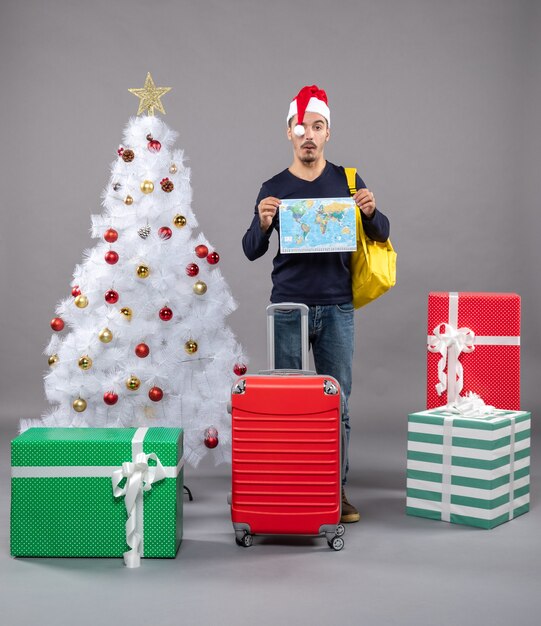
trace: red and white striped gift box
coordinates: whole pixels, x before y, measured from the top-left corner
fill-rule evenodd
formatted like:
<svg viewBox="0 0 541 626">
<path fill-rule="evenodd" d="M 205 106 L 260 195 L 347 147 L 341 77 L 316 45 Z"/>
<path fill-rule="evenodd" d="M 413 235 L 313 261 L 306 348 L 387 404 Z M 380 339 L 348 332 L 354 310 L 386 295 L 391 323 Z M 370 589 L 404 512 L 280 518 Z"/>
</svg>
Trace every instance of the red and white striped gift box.
<svg viewBox="0 0 541 626">
<path fill-rule="evenodd" d="M 520 409 L 520 296 L 512 293 L 450 292 L 431 292 L 428 299 L 427 368 L 427 410 L 451 403 L 470 392 L 478 394 L 486 404 L 515 411 Z"/>
</svg>

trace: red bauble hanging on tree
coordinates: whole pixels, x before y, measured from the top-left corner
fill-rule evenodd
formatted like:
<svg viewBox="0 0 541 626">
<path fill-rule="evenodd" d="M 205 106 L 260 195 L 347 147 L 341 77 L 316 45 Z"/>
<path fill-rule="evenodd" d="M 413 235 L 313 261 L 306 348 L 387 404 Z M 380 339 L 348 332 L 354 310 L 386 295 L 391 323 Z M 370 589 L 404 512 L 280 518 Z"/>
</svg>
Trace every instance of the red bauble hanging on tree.
<svg viewBox="0 0 541 626">
<path fill-rule="evenodd" d="M 115 290 L 111 289 L 104 293 L 104 295 L 105 301 L 110 304 L 114 304 L 118 302 L 119 298 L 119 294 Z"/>
<path fill-rule="evenodd" d="M 199 272 L 199 268 L 197 264 L 193 263 L 190 263 L 186 268 L 186 274 L 191 277 L 197 276 Z"/>
<path fill-rule="evenodd" d="M 154 387 L 153 387 L 149 390 L 148 395 L 151 401 L 156 402 L 160 401 L 163 397 L 163 393 L 162 389 L 156 386 Z"/>
<path fill-rule="evenodd" d="M 119 257 L 118 253 L 112 250 L 109 250 L 104 256 L 105 260 L 108 264 L 113 265 L 117 263 L 119 259 Z"/>
<path fill-rule="evenodd" d="M 195 253 L 198 258 L 205 258 L 208 254 L 208 247 L 205 245 L 201 244 L 195 247 Z"/>
<path fill-rule="evenodd" d="M 58 332 L 62 331 L 64 328 L 64 321 L 60 318 L 56 317 L 58 318 L 53 318 L 50 323 L 51 328 L 55 331 Z"/>
<path fill-rule="evenodd" d="M 171 320 L 173 316 L 173 312 L 168 306 L 162 308 L 159 312 L 159 316 L 163 321 L 167 321 Z"/>
<path fill-rule="evenodd" d="M 156 153 L 160 151 L 161 149 L 161 143 L 157 140 L 153 139 L 151 133 L 147 134 L 146 138 L 148 142 L 147 146 L 149 150 L 150 151 Z"/>
<path fill-rule="evenodd" d="M 150 350 L 148 345 L 144 343 L 139 343 L 135 348 L 135 354 L 140 358 L 145 358 L 149 355 Z"/>
<path fill-rule="evenodd" d="M 243 376 L 247 371 L 247 367 L 245 364 L 241 363 L 236 363 L 233 368 L 234 373 L 238 376 Z"/>
<path fill-rule="evenodd" d="M 72 289 L 71 293 L 73 297 L 77 297 L 77 296 L 81 295 L 81 291 L 78 285 L 75 285 Z"/>
<path fill-rule="evenodd" d="M 106 404 L 111 406 L 115 404 L 118 400 L 118 395 L 115 393 L 111 391 L 104 393 L 103 400 Z"/>
<path fill-rule="evenodd" d="M 172 230 L 168 227 L 164 226 L 159 228 L 158 233 L 159 237 L 163 240 L 167 240 L 171 238 L 172 234 Z"/>
<path fill-rule="evenodd" d="M 216 264 L 219 262 L 220 258 L 218 253 L 214 251 L 207 255 L 207 262 L 212 265 Z"/>
<path fill-rule="evenodd" d="M 217 429 L 212 426 L 205 430 L 204 437 L 204 443 L 207 448 L 211 449 L 216 448 L 219 442 Z"/>
<path fill-rule="evenodd" d="M 118 233 L 115 229 L 109 228 L 104 234 L 104 239 L 109 243 L 113 243 L 117 241 L 118 237 Z"/>
</svg>

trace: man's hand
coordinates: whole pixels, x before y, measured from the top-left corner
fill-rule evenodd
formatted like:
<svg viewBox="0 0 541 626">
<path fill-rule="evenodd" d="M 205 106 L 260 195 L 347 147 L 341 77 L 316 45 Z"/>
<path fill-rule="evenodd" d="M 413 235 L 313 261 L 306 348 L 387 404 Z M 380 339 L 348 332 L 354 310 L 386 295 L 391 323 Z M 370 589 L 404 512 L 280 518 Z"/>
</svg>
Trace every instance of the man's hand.
<svg viewBox="0 0 541 626">
<path fill-rule="evenodd" d="M 277 198 L 273 197 L 269 197 L 262 199 L 258 206 L 259 217 L 260 221 L 260 226 L 263 231 L 266 232 L 270 226 L 277 211 L 281 201 Z"/>
<path fill-rule="evenodd" d="M 366 217 L 370 218 L 373 214 L 376 208 L 376 204 L 374 194 L 365 188 L 357 191 L 353 197 L 356 204 L 364 214 Z"/>
</svg>

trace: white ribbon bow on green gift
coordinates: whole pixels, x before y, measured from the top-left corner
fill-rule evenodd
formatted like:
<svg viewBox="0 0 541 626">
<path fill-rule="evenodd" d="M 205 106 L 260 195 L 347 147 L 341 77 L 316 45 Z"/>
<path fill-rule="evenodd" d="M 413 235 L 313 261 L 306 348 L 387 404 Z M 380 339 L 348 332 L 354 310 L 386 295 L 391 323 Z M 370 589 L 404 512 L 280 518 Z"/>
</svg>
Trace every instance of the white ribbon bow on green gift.
<svg viewBox="0 0 541 626">
<path fill-rule="evenodd" d="M 166 471 L 155 453 L 147 454 L 142 452 L 135 455 L 135 462 L 125 462 L 120 469 L 114 471 L 112 477 L 113 493 L 115 497 L 124 496 L 128 518 L 126 522 L 126 542 L 131 549 L 123 554 L 126 567 L 135 568 L 140 566 L 142 535 L 142 502 L 143 492 L 151 490 L 153 484 L 160 481 L 166 477 Z M 157 464 L 151 467 L 148 462 L 152 458 Z M 118 486 L 125 478 L 127 483 L 122 487 Z"/>
<path fill-rule="evenodd" d="M 453 413 L 469 418 L 478 418 L 491 416 L 495 415 L 495 407 L 490 405 L 486 405 L 482 398 L 477 394 L 473 392 L 468 392 L 465 396 L 461 396 L 454 402 L 448 404 L 446 408 Z"/>
</svg>

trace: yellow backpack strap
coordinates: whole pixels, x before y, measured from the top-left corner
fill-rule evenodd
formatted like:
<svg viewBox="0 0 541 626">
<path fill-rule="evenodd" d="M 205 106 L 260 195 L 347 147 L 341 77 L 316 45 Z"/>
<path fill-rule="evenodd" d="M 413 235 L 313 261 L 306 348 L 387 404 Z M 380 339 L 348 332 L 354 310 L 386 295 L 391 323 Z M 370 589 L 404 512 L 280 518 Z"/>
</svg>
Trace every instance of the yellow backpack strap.
<svg viewBox="0 0 541 626">
<path fill-rule="evenodd" d="M 356 218 L 357 240 L 361 242 L 361 249 L 358 245 L 358 250 L 362 249 L 367 256 L 366 236 L 365 238 L 364 230 L 360 213 L 360 210 L 356 210 Z M 356 184 L 356 168 L 344 168 L 348 186 L 351 196 L 355 195 L 357 191 Z"/>
<path fill-rule="evenodd" d="M 352 196 L 357 192 L 356 185 L 356 168 L 344 168 L 345 173 L 349 190 Z"/>
</svg>

